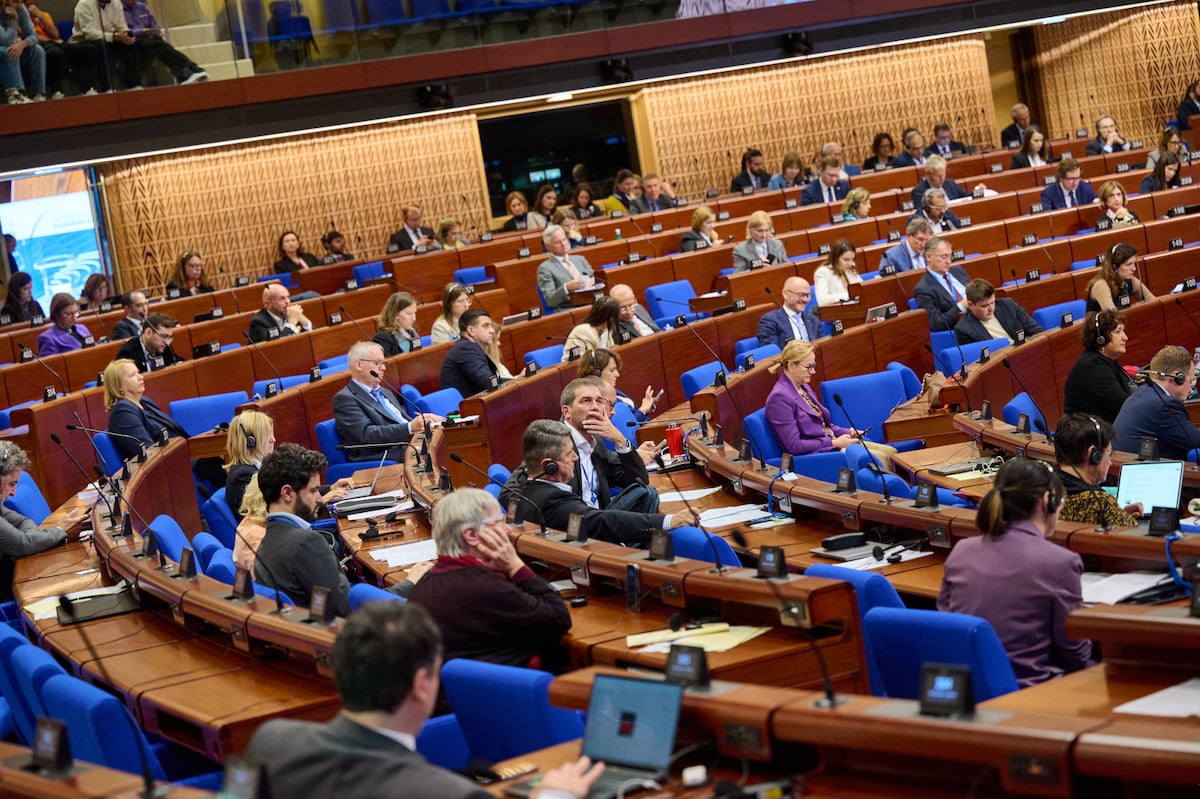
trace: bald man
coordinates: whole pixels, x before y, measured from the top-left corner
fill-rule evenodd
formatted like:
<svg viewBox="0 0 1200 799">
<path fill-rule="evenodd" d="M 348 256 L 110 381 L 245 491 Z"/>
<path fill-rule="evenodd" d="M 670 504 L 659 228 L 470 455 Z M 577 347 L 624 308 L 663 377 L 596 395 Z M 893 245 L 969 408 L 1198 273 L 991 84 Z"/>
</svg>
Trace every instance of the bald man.
<svg viewBox="0 0 1200 799">
<path fill-rule="evenodd" d="M 821 322 L 814 312 L 805 310 L 811 298 L 811 288 L 808 281 L 798 276 L 791 276 L 785 282 L 782 289 L 782 307 L 769 312 L 760 319 L 757 330 L 758 346 L 774 344 L 782 349 L 789 340 L 798 339 L 805 341 L 814 341 L 821 336 Z"/>
<path fill-rule="evenodd" d="M 617 301 L 620 311 L 618 324 L 620 331 L 629 333 L 630 338 L 636 338 L 660 332 L 660 328 L 654 321 L 647 310 L 638 303 L 631 287 L 625 284 L 616 284 L 610 289 L 609 294 L 611 298 Z"/>
<path fill-rule="evenodd" d="M 251 340 L 257 343 L 271 340 L 301 332 L 311 331 L 313 326 L 304 313 L 302 306 L 292 305 L 289 291 L 281 283 L 270 283 L 263 289 L 263 307 L 251 320 L 249 334 Z"/>
</svg>

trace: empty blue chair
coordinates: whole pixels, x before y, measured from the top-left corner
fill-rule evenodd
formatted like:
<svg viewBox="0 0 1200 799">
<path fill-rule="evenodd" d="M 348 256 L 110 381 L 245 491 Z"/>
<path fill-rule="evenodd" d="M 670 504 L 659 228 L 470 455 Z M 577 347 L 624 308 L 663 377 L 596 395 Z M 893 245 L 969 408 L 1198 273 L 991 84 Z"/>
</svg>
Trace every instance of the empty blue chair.
<svg viewBox="0 0 1200 799">
<path fill-rule="evenodd" d="M 833 424 L 850 427 L 850 417 L 859 429 L 871 428 L 865 439 L 883 443 L 883 423 L 890 415 L 893 409 L 911 398 L 907 393 L 903 376 L 898 371 L 884 371 L 849 377 L 826 380 L 821 383 L 820 390 L 823 403 L 829 410 Z M 887 442 L 901 450 L 911 450 L 919 447 L 921 442 Z M 845 408 L 839 407 L 833 396 L 839 394 Z"/>
<path fill-rule="evenodd" d="M 454 771 L 463 771 L 471 758 L 471 753 L 460 725 L 455 715 L 451 713 L 427 719 L 416 739 L 416 750 L 428 761 L 443 768 Z"/>
<path fill-rule="evenodd" d="M 557 344 L 551 346 L 540 348 L 526 353 L 524 359 L 525 363 L 533 362 L 537 364 L 540 369 L 559 364 L 562 360 L 562 356 L 564 351 L 564 344 Z"/>
<path fill-rule="evenodd" d="M 340 355 L 318 361 L 318 365 L 322 374 L 328 374 L 349 370 L 347 355 Z"/>
<path fill-rule="evenodd" d="M 172 401 L 169 406 L 169 413 L 183 428 L 189 437 L 208 432 L 220 424 L 230 422 L 236 414 L 238 407 L 249 400 L 246 391 L 237 391 Z"/>
<path fill-rule="evenodd" d="M 214 553 L 209 563 L 205 575 L 232 587 L 236 574 L 236 565 L 233 560 L 232 551 L 228 549 L 222 548 Z M 254 580 L 253 584 L 255 595 L 274 601 L 277 594 L 284 605 L 294 605 L 294 601 L 284 592 L 279 592 Z"/>
<path fill-rule="evenodd" d="M 910 399 L 918 395 L 922 388 L 922 381 L 910 367 L 895 361 L 887 363 L 887 370 L 898 372 L 901 376 L 905 393 Z"/>
<path fill-rule="evenodd" d="M 36 718 L 49 716 L 43 703 L 41 689 L 46 680 L 55 675 L 64 675 L 68 673 L 57 660 L 46 651 L 37 646 L 24 646 L 14 649 L 11 655 L 11 662 L 15 682 L 25 697 L 27 705 L 32 714 L 31 727 L 36 727 Z"/>
<path fill-rule="evenodd" d="M 1003 409 L 1003 417 L 1005 422 L 1015 426 L 1021 413 L 1027 414 L 1030 421 L 1030 430 L 1034 433 L 1044 430 L 1048 430 L 1044 417 L 1038 410 L 1031 397 L 1025 392 L 1021 392 L 1005 405 Z M 1040 420 L 1041 427 L 1037 426 Z"/>
<path fill-rule="evenodd" d="M 21 471 L 15 494 L 4 501 L 4 505 L 40 525 L 52 511 L 32 476 L 27 471 Z"/>
<path fill-rule="evenodd" d="M 753 455 L 768 464 L 777 468 L 781 465 L 782 447 L 766 420 L 765 409 L 760 409 L 748 415 L 743 421 L 744 427 Z M 828 452 L 803 455 L 793 457 L 793 473 L 829 482 L 836 482 L 839 469 L 846 464 L 841 452 Z"/>
<path fill-rule="evenodd" d="M 912 499 L 912 489 L 902 478 L 888 472 L 877 472 L 870 467 L 862 467 L 856 473 L 856 486 L 861 490 L 883 494 L 883 485 L 886 480 L 888 496 L 899 499 Z"/>
<path fill-rule="evenodd" d="M 288 375 L 278 379 L 274 378 L 257 380 L 253 383 L 251 396 L 265 397 L 268 384 L 275 383 L 277 387 L 277 391 L 285 390 L 296 386 L 305 384 L 309 382 L 310 377 L 307 373 L 302 375 Z"/>
<path fill-rule="evenodd" d="M 689 300 L 697 296 L 690 282 L 686 280 L 678 280 L 649 287 L 645 290 L 646 306 L 656 323 L 661 327 L 674 323 L 677 316 L 684 315 L 690 323 L 701 316 L 690 311 Z"/>
<path fill-rule="evenodd" d="M 457 269 L 454 273 L 454 282 L 464 285 L 473 285 L 486 282 L 490 282 L 494 279 L 489 277 L 486 266 L 475 266 Z"/>
<path fill-rule="evenodd" d="M 519 756 L 580 737 L 583 731 L 582 714 L 576 711 L 559 709 L 550 705 L 548 690 L 553 675 L 543 671 L 463 659 L 452 659 L 443 666 L 441 676 L 442 685 L 473 756 L 495 762 Z"/>
<path fill-rule="evenodd" d="M 410 413 L 413 407 L 418 407 L 418 403 L 422 396 L 419 390 L 410 384 L 405 383 L 400 386 L 400 395 Z"/>
<path fill-rule="evenodd" d="M 748 358 L 753 357 L 756 363 L 763 360 L 780 354 L 781 350 L 776 344 L 773 343 L 761 346 L 740 353 L 735 356 L 735 368 L 742 369 L 746 367 Z"/>
<path fill-rule="evenodd" d="M 681 382 L 685 398 L 689 400 L 699 391 L 714 384 L 719 372 L 724 371 L 724 366 L 719 362 L 714 361 L 688 370 L 681 375 Z"/>
<path fill-rule="evenodd" d="M 101 458 L 103 468 L 107 476 L 111 476 L 122 470 L 124 462 L 107 432 L 92 435 L 92 439 L 98 450 Z"/>
<path fill-rule="evenodd" d="M 216 553 L 225 548 L 219 540 L 212 534 L 202 531 L 195 534 L 192 541 L 192 547 L 195 553 L 197 569 L 201 574 L 205 574 L 209 564 Z"/>
<path fill-rule="evenodd" d="M 6 705 L 4 709 L 10 719 L 18 740 L 25 745 L 32 743 L 35 719 L 24 694 L 20 689 L 13 671 L 12 660 L 13 653 L 19 648 L 32 645 L 20 632 L 7 625 L 0 625 L 0 696 L 4 697 Z"/>
<path fill-rule="evenodd" d="M 151 520 L 150 527 L 155 533 L 159 548 L 168 560 L 178 563 L 182 556 L 182 549 L 191 547 L 188 538 L 177 522 L 170 516 L 163 514 Z"/>
<path fill-rule="evenodd" d="M 278 282 L 288 288 L 296 288 L 298 285 L 292 273 L 287 272 L 283 273 L 276 273 L 260 276 L 256 278 L 256 282 L 262 283 L 271 282 Z"/>
<path fill-rule="evenodd" d="M 975 702 L 980 702 L 1018 690 L 1018 685 L 1006 652 L 998 637 L 986 620 L 965 614 L 891 607 L 876 607 L 866 613 L 864 620 L 864 638 L 869 641 L 887 697 L 918 699 L 921 665 L 929 662 L 970 666 Z"/>
<path fill-rule="evenodd" d="M 930 338 L 932 351 L 940 358 L 940 354 L 943 350 L 956 347 L 957 343 L 957 339 L 952 329 L 950 330 L 940 330 L 930 332 Z M 943 365 L 939 360 L 935 365 L 937 369 L 945 371 L 947 367 Z"/>
<path fill-rule="evenodd" d="M 1057 329 L 1061 324 L 1063 313 L 1072 313 L 1073 322 L 1081 322 L 1086 317 L 1086 300 L 1074 300 L 1068 302 L 1060 303 L 1037 309 L 1032 312 L 1032 317 L 1043 330 L 1050 330 Z"/>
<path fill-rule="evenodd" d="M 635 449 L 638 445 L 637 431 L 640 427 L 633 410 L 627 403 L 619 401 L 614 405 L 613 423 Z M 610 441 L 604 440 L 610 449 L 616 447 Z"/>
<path fill-rule="evenodd" d="M 947 375 L 952 375 L 960 370 L 964 362 L 968 365 L 968 372 L 972 363 L 978 362 L 984 348 L 989 349 L 989 356 L 1010 345 L 1008 340 L 998 338 L 979 342 L 973 342 L 959 346 L 948 347 L 939 353 L 939 361 Z"/>
<path fill-rule="evenodd" d="M 463 399 L 461 394 L 456 388 L 444 388 L 424 395 L 416 403 L 418 408 L 424 413 L 431 413 L 445 417 L 452 413 L 457 412 Z"/>
<path fill-rule="evenodd" d="M 842 580 L 851 584 L 855 590 L 861 627 L 867 612 L 876 607 L 904 608 L 904 604 L 895 589 L 887 579 L 877 572 L 852 569 L 840 566 L 824 564 L 814 564 L 804 571 L 805 576 Z M 864 643 L 871 693 L 877 696 L 885 696 L 883 679 L 873 658 L 870 639 L 864 636 Z"/>
<path fill-rule="evenodd" d="M 725 567 L 729 566 L 740 567 L 742 562 L 727 541 L 720 536 L 708 533 L 702 529 L 694 526 L 684 526 L 670 530 L 675 556 L 712 563 L 716 563 L 715 557 L 719 556 L 721 565 Z"/>
<path fill-rule="evenodd" d="M 1071 262 L 1071 271 L 1076 271 L 1095 267 L 1098 265 L 1095 258 L 1090 259 L 1085 259 Z"/>
<path fill-rule="evenodd" d="M 735 355 L 751 350 L 759 346 L 757 337 L 749 337 L 735 341 Z"/>
<path fill-rule="evenodd" d="M 403 597 L 370 584 L 359 582 L 350 587 L 348 596 L 351 612 L 355 611 L 365 603 L 377 601 L 406 601 Z"/>
<path fill-rule="evenodd" d="M 326 479 L 332 483 L 343 477 L 349 477 L 356 471 L 367 468 L 371 465 L 368 461 L 353 462 L 348 459 L 345 452 L 337 448 L 341 443 L 335 428 L 335 421 L 331 419 L 315 424 L 315 430 L 319 448 L 326 458 L 329 464 L 326 474 Z M 396 461 L 388 460 L 384 465 L 395 465 Z M 379 465 L 377 459 L 373 465 Z"/>
<path fill-rule="evenodd" d="M 363 285 L 372 280 L 380 279 L 385 277 L 383 260 L 374 262 L 366 263 L 353 267 L 352 272 L 354 278 L 359 285 Z"/>
<path fill-rule="evenodd" d="M 506 482 L 511 476 L 511 470 L 501 464 L 494 463 L 489 466 L 487 471 L 490 478 L 501 483 Z"/>
<path fill-rule="evenodd" d="M 237 519 L 226 501 L 226 487 L 221 487 L 203 504 L 201 511 L 210 532 L 222 546 L 232 549 L 236 538 Z"/>
</svg>

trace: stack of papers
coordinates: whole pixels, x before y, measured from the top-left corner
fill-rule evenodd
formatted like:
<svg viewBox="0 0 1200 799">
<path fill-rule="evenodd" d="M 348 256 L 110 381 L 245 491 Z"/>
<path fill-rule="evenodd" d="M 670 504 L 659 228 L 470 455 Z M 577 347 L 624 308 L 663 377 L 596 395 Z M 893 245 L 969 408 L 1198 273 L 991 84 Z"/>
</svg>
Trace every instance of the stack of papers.
<svg viewBox="0 0 1200 799">
<path fill-rule="evenodd" d="M 436 559 L 438 555 L 435 542 L 431 539 L 424 540 L 387 547 L 373 548 L 368 551 L 372 558 L 380 562 L 386 562 L 388 566 L 393 568 L 407 566 L 412 564 Z"/>
<path fill-rule="evenodd" d="M 890 565 L 886 558 L 878 560 L 873 555 L 844 562 L 840 566 L 856 570 L 875 570 Z M 907 562 L 915 559 L 932 556 L 933 552 L 919 551 L 906 549 L 900 552 L 900 562 Z"/>
<path fill-rule="evenodd" d="M 1200 715 L 1200 678 L 1193 678 L 1179 684 L 1115 707 L 1113 712 L 1146 715 L 1170 718 L 1184 718 Z"/>
<path fill-rule="evenodd" d="M 1116 604 L 1146 589 L 1171 581 L 1170 575 L 1159 572 L 1127 572 L 1129 573 L 1114 574 L 1084 573 L 1082 580 L 1082 599 L 1085 604 Z"/>
</svg>

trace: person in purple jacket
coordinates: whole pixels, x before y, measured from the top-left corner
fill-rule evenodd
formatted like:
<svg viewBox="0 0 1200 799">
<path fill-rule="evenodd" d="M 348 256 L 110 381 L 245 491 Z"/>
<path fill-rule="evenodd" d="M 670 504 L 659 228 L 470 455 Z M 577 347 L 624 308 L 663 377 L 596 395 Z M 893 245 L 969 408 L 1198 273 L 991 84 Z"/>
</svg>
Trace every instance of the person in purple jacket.
<svg viewBox="0 0 1200 799">
<path fill-rule="evenodd" d="M 1091 653 L 1090 640 L 1069 638 L 1066 629 L 1067 615 L 1082 606 L 1081 583 L 1083 564 L 1079 555 L 1046 539 L 1053 532 L 1066 491 L 1049 463 L 1032 459 L 1012 459 L 999 469 L 993 486 L 979 506 L 975 522 L 982 535 L 959 540 L 946 560 L 937 609 L 982 617 L 993 627 L 1008 654 L 1018 684 L 1024 688 L 1086 667 Z"/>
<path fill-rule="evenodd" d="M 51 325 L 37 337 L 38 351 L 41 356 L 68 352 L 82 348 L 86 342 L 91 343 L 92 336 L 86 326 L 75 323 L 79 313 L 79 307 L 75 298 L 66 293 L 57 293 L 51 300 L 50 313 Z"/>
</svg>

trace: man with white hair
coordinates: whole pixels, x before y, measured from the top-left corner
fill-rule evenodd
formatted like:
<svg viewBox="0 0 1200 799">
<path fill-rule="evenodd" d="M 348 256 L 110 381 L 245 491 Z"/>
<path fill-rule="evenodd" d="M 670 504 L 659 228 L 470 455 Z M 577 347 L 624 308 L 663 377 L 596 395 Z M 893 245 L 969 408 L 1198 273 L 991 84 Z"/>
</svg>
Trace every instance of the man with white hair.
<svg viewBox="0 0 1200 799">
<path fill-rule="evenodd" d="M 571 308 L 570 292 L 587 288 L 594 283 L 594 270 L 584 257 L 570 254 L 570 244 L 565 231 L 560 225 L 549 225 L 542 233 L 543 243 L 552 257 L 540 264 L 537 270 L 537 282 L 544 302 L 548 307 L 558 310 Z"/>
</svg>

